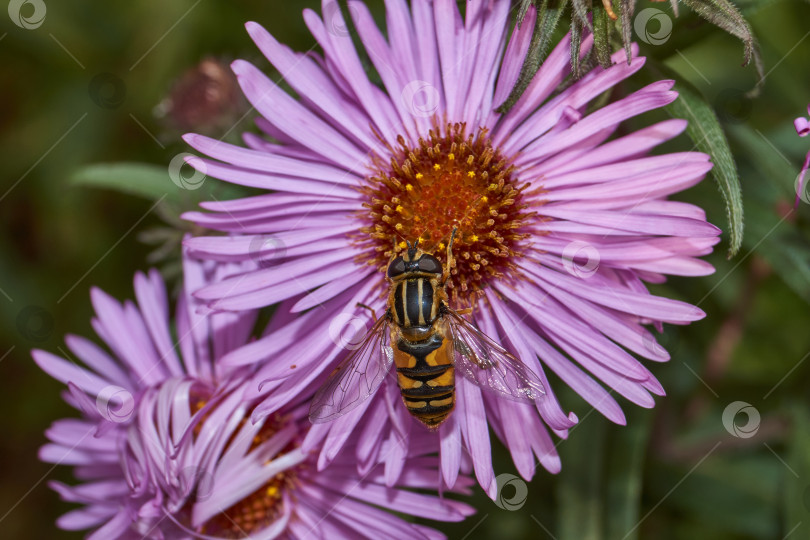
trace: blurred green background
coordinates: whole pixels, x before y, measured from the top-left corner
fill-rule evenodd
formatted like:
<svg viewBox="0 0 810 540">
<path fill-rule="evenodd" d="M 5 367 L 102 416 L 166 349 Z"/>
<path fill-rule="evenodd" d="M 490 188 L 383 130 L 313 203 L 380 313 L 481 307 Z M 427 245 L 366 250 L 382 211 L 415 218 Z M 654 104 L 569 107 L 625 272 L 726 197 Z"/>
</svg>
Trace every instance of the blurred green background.
<svg viewBox="0 0 810 540">
<path fill-rule="evenodd" d="M 755 83 L 754 69 L 740 67 L 743 46 L 682 7 L 671 37 L 658 47 L 641 43 L 642 53 L 668 65 L 700 89 L 721 117 L 738 163 L 744 195 L 746 234 L 741 254 L 726 260 L 727 238 L 710 258 L 718 273 L 702 279 L 673 279 L 655 291 L 698 304 L 709 316 L 691 327 L 667 327 L 661 341 L 673 355 L 670 363 L 651 367 L 669 392 L 651 412 L 626 405 L 629 427 L 614 427 L 557 384 L 566 406 L 578 413 L 581 422 L 559 446 L 564 470 L 555 477 L 539 469 L 520 508 L 510 512 L 478 493 L 474 501 L 480 513 L 461 524 L 437 525 L 452 538 L 483 536 L 572 539 L 673 538 L 741 540 L 810 537 L 810 414 L 808 410 L 810 266 L 809 204 L 803 203 L 793 212 L 794 182 L 810 140 L 797 138 L 791 123 L 810 103 L 810 4 L 775 0 L 752 0 L 740 4 L 760 40 L 767 76 L 762 96 L 750 101 L 742 95 Z M 191 0 L 127 3 L 46 0 L 47 14 L 40 27 L 25 30 L 0 13 L 0 175 L 0 290 L 0 376 L 4 414 L 0 415 L 0 536 L 7 538 L 82 537 L 57 531 L 53 520 L 70 508 L 45 486 L 49 479 L 72 480 L 69 470 L 41 463 L 35 457 L 46 427 L 56 418 L 75 414 L 60 400 L 61 385 L 40 372 L 28 356 L 34 346 L 58 353 L 65 332 L 91 336 L 88 288 L 95 284 L 119 298 L 132 297 L 132 273 L 150 266 L 145 260 L 154 247 L 138 240 L 149 230 L 152 239 L 172 238 L 152 201 L 116 192 L 74 185 L 70 180 L 83 165 L 117 161 L 152 163 L 163 168 L 186 147 L 179 138 L 180 126 L 160 117 L 160 108 L 180 76 L 209 56 L 226 62 L 244 57 L 269 70 L 243 29 L 244 21 L 257 20 L 297 51 L 314 46 L 301 17 L 303 7 L 317 7 L 315 2 Z M 722 424 L 723 411 L 737 400 L 751 405 L 760 416 L 754 436 L 736 437 Z M 682 196 L 705 207 L 712 222 L 726 229 L 725 213 L 715 185 L 709 180 Z M 243 111 L 236 106 L 219 125 L 199 126 L 223 137 Z M 516 473 L 506 453 L 496 447 L 496 473 Z M 195 205 L 190 197 L 173 201 L 168 212 Z M 251 113 L 227 135 L 228 139 L 251 126 Z M 692 149 L 692 143 L 684 136 L 664 149 Z M 642 73 L 621 89 L 626 92 L 646 82 Z M 671 13 L 669 5 L 640 2 L 636 9 L 652 6 Z M 651 123 L 661 112 L 644 116 L 638 125 Z M 382 14 L 382 1 L 370 1 L 377 15 Z M 25 17 L 33 15 L 34 3 L 23 5 Z M 739 414 L 736 425 L 746 425 L 745 413 Z"/>
</svg>

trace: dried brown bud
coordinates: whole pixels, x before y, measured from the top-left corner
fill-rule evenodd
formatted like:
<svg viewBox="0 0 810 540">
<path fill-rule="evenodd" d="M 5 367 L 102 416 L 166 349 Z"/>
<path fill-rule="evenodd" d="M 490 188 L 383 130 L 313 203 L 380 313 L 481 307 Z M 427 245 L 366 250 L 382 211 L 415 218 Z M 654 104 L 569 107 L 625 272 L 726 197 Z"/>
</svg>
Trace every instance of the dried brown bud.
<svg viewBox="0 0 810 540">
<path fill-rule="evenodd" d="M 213 58 L 206 58 L 196 66 L 188 70 L 176 80 L 168 96 L 158 107 L 158 115 L 166 117 L 172 127 L 184 132 L 191 131 L 210 135 L 219 134 L 230 129 L 248 107 L 236 79 L 226 62 Z"/>
</svg>

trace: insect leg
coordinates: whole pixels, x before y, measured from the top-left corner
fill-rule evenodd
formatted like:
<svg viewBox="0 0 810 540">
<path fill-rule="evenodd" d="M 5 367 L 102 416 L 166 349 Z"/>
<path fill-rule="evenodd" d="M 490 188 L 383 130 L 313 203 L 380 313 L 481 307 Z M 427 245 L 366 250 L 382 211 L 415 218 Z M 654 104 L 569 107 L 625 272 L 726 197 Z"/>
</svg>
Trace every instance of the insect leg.
<svg viewBox="0 0 810 540">
<path fill-rule="evenodd" d="M 376 314 L 373 309 L 369 306 L 365 304 L 357 302 L 356 307 L 358 307 L 366 309 L 370 311 L 374 322 L 375 323 L 377 322 L 377 318 Z"/>
</svg>

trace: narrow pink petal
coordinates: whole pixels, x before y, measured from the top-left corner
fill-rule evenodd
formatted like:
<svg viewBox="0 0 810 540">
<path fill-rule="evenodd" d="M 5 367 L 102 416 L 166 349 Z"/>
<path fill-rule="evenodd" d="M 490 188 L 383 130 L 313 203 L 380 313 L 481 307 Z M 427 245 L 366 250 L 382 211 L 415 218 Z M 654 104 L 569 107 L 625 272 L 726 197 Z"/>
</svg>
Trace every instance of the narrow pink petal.
<svg viewBox="0 0 810 540">
<path fill-rule="evenodd" d="M 252 65 L 244 61 L 237 60 L 231 65 L 245 95 L 254 107 L 266 118 L 300 144 L 328 158 L 332 161 L 350 171 L 361 171 L 367 158 L 363 151 L 351 143 L 346 138 L 324 121 L 305 109 L 302 105 L 273 83 Z"/>
<path fill-rule="evenodd" d="M 550 369 L 585 400 L 612 422 L 625 426 L 626 420 L 621 408 L 612 396 L 605 389 L 539 336 L 530 334 L 526 335 L 532 343 L 537 353 Z"/>
<path fill-rule="evenodd" d="M 434 0 L 434 17 L 441 71 L 448 118 L 452 120 L 461 118 L 460 90 L 468 89 L 468 81 L 460 79 L 461 74 L 456 47 L 461 45 L 463 40 L 463 23 L 456 4 L 453 0 Z"/>
<path fill-rule="evenodd" d="M 619 162 L 643 155 L 656 146 L 675 137 L 683 132 L 687 126 L 687 121 L 679 119 L 670 119 L 639 130 L 601 145 L 589 151 L 576 160 L 565 160 L 552 157 L 542 164 L 542 171 L 547 174 L 551 173 L 560 174 Z"/>
<path fill-rule="evenodd" d="M 500 105 L 508 96 L 516 82 L 529 46 L 534 29 L 537 12 L 534 6 L 530 5 L 523 20 L 512 34 L 506 49 L 500 69 L 494 99 L 495 106 Z"/>
<path fill-rule="evenodd" d="M 184 159 L 192 167 L 206 175 L 226 181 L 246 186 L 309 195 L 315 194 L 350 199 L 357 199 L 361 195 L 348 187 L 333 183 L 325 183 L 318 180 L 311 180 L 277 174 L 271 174 L 235 166 L 222 164 L 214 161 L 191 156 Z M 362 162 L 358 161 L 354 164 L 359 167 Z"/>
<path fill-rule="evenodd" d="M 219 283 L 212 284 L 194 293 L 196 297 L 205 300 L 211 300 L 224 297 L 243 294 L 282 283 L 286 280 L 295 281 L 315 269 L 330 268 L 333 264 L 354 259 L 355 253 L 351 250 L 337 251 L 308 257 L 303 257 L 269 268 L 260 270 L 241 276 L 231 277 Z"/>
<path fill-rule="evenodd" d="M 440 440 L 440 448 L 441 470 L 442 477 L 447 488 L 452 489 L 455 485 L 459 474 L 462 450 L 462 445 L 461 434 L 459 426 L 461 419 L 457 418 L 459 413 L 450 415 L 446 422 L 440 426 L 439 430 Z"/>
<path fill-rule="evenodd" d="M 701 319 L 706 315 L 699 309 L 684 302 L 655 296 L 645 293 L 641 294 L 617 287 L 613 288 L 589 284 L 587 280 L 564 273 L 549 269 L 539 265 L 521 265 L 522 268 L 538 279 L 548 284 L 549 288 L 556 287 L 605 306 L 635 315 L 670 322 L 689 322 Z"/>
<path fill-rule="evenodd" d="M 196 134 L 186 134 L 183 138 L 188 144 L 200 152 L 212 158 L 241 168 L 245 168 L 270 174 L 282 175 L 286 177 L 296 177 L 324 182 L 351 185 L 357 185 L 363 178 L 351 172 L 332 165 L 308 162 L 270 154 L 266 152 L 260 152 L 232 145 L 219 140 Z"/>
<path fill-rule="evenodd" d="M 379 144 L 370 132 L 369 127 L 370 118 L 350 100 L 340 93 L 328 76 L 317 65 L 313 59 L 303 54 L 295 54 L 287 47 L 282 45 L 260 25 L 250 21 L 246 27 L 253 41 L 299 95 L 315 104 L 318 108 L 332 119 L 336 125 L 342 126 L 366 148 L 374 148 Z"/>
<path fill-rule="evenodd" d="M 462 405 L 463 419 L 461 425 L 461 430 L 465 445 L 468 449 L 473 462 L 476 476 L 480 485 L 491 499 L 495 499 L 497 488 L 492 467 L 491 448 L 486 414 L 480 389 L 464 379 L 459 377 L 456 382 L 457 400 L 461 401 Z"/>
</svg>

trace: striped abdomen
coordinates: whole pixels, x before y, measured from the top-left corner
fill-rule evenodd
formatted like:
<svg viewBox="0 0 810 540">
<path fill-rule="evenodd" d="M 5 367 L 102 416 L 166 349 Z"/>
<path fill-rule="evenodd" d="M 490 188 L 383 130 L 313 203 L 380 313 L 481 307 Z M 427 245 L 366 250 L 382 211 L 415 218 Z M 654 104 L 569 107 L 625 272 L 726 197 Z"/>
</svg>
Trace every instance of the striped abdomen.
<svg viewBox="0 0 810 540">
<path fill-rule="evenodd" d="M 394 360 L 396 364 L 398 381 L 404 403 L 409 412 L 429 428 L 436 429 L 449 415 L 453 409 L 455 401 L 454 382 L 454 368 L 452 362 L 452 349 L 451 342 L 443 337 L 439 332 L 434 332 L 424 341 L 410 341 L 401 337 L 397 341 L 394 350 Z"/>
<path fill-rule="evenodd" d="M 430 327 L 438 316 L 440 304 L 440 295 L 437 296 L 432 280 L 422 277 L 417 277 L 400 281 L 394 284 L 390 300 L 392 304 L 392 314 L 394 318 L 394 323 L 402 328 L 421 327 Z"/>
</svg>

